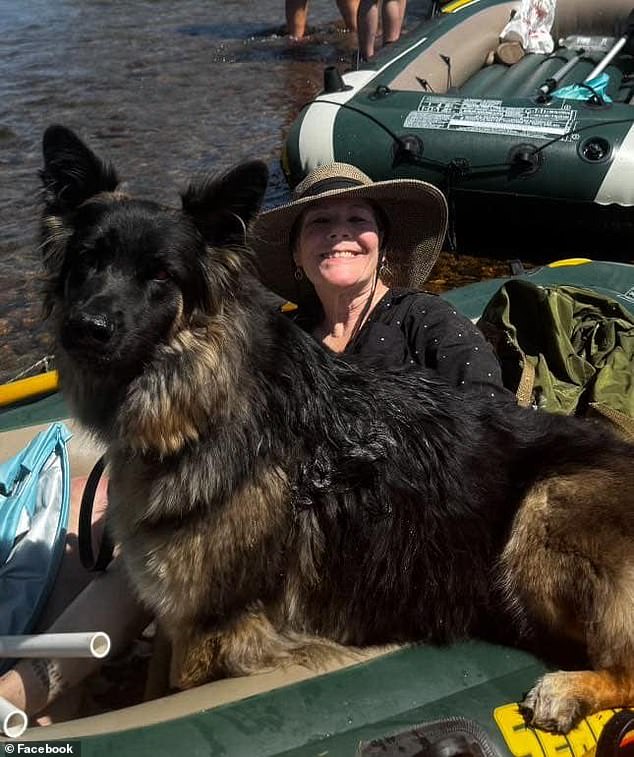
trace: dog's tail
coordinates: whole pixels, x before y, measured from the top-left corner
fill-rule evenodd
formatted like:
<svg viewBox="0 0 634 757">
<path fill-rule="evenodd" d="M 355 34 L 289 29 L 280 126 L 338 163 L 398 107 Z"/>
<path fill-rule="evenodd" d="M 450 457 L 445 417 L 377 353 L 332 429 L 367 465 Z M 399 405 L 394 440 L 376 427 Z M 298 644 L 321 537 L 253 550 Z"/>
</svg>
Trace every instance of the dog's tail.
<svg viewBox="0 0 634 757">
<path fill-rule="evenodd" d="M 497 444 L 508 444 L 509 440 L 504 438 L 506 434 L 513 435 L 515 444 L 520 453 L 517 459 L 519 468 L 514 474 L 521 480 L 540 478 L 581 469 L 599 468 L 609 471 L 612 461 L 630 460 L 634 468 L 634 443 L 626 440 L 608 421 L 573 417 L 550 413 L 516 408 L 510 413 L 508 407 L 502 424 L 504 431 Z"/>
</svg>

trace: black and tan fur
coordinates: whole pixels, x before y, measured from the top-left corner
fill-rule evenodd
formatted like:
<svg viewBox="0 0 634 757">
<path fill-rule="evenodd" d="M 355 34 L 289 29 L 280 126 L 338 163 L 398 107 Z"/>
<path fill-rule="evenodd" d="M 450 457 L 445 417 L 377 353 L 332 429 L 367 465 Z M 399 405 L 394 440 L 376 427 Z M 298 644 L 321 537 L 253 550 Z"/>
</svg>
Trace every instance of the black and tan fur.
<svg viewBox="0 0 634 757">
<path fill-rule="evenodd" d="M 595 671 L 553 673 L 540 680 L 524 703 L 532 723 L 564 731 L 589 710 L 634 703 L 634 449 L 600 425 L 497 404 L 455 391 L 424 371 L 389 371 L 349 366 L 273 310 L 254 273 L 251 253 L 243 247 L 244 228 L 258 208 L 268 179 L 262 163 L 246 163 L 218 178 L 195 183 L 183 194 L 181 211 L 117 194 L 117 177 L 71 131 L 53 126 L 45 133 L 43 179 L 47 201 L 43 222 L 43 250 L 47 279 L 46 303 L 55 326 L 63 388 L 76 415 L 109 445 L 111 483 L 110 524 L 135 588 L 169 632 L 176 649 L 180 684 L 189 686 L 217 676 L 238 674 L 289 661 L 310 663 L 341 645 L 418 641 L 441 643 L 474 635 L 518 641 L 548 646 L 553 639 L 571 638 L 585 648 Z"/>
</svg>

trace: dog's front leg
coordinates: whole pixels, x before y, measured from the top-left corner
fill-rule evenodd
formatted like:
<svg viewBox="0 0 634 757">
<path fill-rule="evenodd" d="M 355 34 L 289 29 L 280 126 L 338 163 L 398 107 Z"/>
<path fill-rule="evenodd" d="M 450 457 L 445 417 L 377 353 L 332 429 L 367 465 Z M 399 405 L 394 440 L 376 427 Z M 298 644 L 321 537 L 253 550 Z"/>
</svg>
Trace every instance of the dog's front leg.
<svg viewBox="0 0 634 757">
<path fill-rule="evenodd" d="M 222 677 L 217 665 L 220 635 L 216 633 L 205 634 L 201 633 L 187 636 L 180 635 L 172 639 L 169 678 L 170 688 L 175 689 L 188 689 L 215 679 Z"/>
<path fill-rule="evenodd" d="M 262 609 L 243 613 L 232 625 L 221 631 L 191 633 L 186 639 L 181 636 L 174 637 L 170 682 L 175 688 L 189 688 L 218 678 L 251 674 L 290 664 L 296 664 L 318 669 L 330 658 L 354 655 L 355 650 L 325 639 L 291 631 L 278 631 Z"/>
</svg>

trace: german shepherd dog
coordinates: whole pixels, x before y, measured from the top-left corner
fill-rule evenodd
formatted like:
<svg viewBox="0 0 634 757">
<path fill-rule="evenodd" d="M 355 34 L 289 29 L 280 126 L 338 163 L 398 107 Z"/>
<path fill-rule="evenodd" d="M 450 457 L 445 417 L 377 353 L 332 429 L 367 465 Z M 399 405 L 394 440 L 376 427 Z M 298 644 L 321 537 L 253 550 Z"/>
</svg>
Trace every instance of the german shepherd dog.
<svg viewBox="0 0 634 757">
<path fill-rule="evenodd" d="M 55 329 L 62 387 L 75 415 L 108 445 L 110 472 L 109 524 L 139 598 L 154 612 L 176 648 L 174 677 L 183 688 L 220 676 L 242 674 L 287 662 L 312 663 L 341 646 L 410 641 L 444 643 L 509 627 L 513 640 L 534 638 L 544 647 L 562 639 L 581 644 L 593 670 L 552 672 L 539 680 L 523 704 L 529 723 L 565 732 L 583 715 L 604 708 L 634 704 L 634 448 L 600 424 L 518 408 L 454 390 L 426 371 L 353 366 L 325 349 L 274 307 L 256 276 L 254 258 L 244 244 L 244 230 L 259 208 L 267 182 L 266 165 L 254 161 L 189 185 L 177 211 L 117 191 L 118 176 L 69 129 L 52 125 L 44 135 L 42 248 L 45 270 L 45 301 Z"/>
</svg>

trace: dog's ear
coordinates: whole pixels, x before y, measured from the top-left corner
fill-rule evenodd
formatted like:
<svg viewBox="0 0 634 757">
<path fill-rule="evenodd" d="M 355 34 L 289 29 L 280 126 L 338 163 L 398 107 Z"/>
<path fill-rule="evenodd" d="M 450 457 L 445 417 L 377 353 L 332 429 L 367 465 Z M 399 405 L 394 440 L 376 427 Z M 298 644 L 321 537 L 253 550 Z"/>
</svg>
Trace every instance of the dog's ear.
<svg viewBox="0 0 634 757">
<path fill-rule="evenodd" d="M 52 125 L 46 129 L 43 139 L 44 168 L 40 173 L 49 206 L 62 213 L 74 209 L 87 199 L 103 191 L 113 191 L 118 183 L 118 178 L 112 166 L 103 162 L 69 129 L 60 125 Z"/>
<path fill-rule="evenodd" d="M 222 246 L 236 244 L 245 244 L 247 226 L 260 208 L 268 182 L 268 168 L 262 161 L 249 161 L 240 164 L 219 177 L 209 177 L 201 182 L 191 184 L 182 196 L 183 211 L 190 216 L 205 239 L 211 246 Z"/>
</svg>

